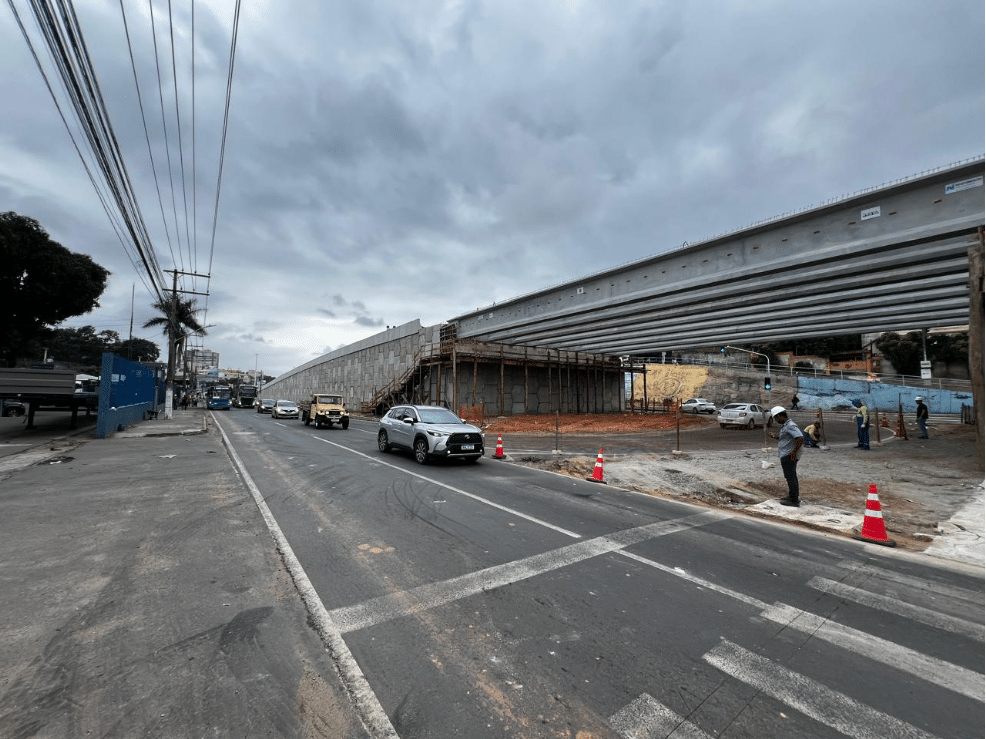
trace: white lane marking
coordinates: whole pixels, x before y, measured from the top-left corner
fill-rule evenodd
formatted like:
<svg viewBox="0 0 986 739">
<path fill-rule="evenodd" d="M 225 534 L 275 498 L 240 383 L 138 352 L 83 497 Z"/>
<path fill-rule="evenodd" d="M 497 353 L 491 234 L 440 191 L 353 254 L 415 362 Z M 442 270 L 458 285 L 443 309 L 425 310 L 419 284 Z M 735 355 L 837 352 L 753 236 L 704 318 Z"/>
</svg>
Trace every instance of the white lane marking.
<svg viewBox="0 0 986 739">
<path fill-rule="evenodd" d="M 238 471 L 248 488 L 275 541 L 319 635 L 330 654 L 363 725 L 374 739 L 400 739 L 378 699 L 335 625 L 263 498 L 221 426 L 217 423 L 225 446 Z"/>
<path fill-rule="evenodd" d="M 620 555 L 693 583 L 702 587 L 735 599 L 761 610 L 769 607 L 766 602 L 695 576 L 680 568 L 669 566 L 627 551 L 619 551 Z"/>
<path fill-rule="evenodd" d="M 395 470 L 473 499 L 484 504 L 573 538 L 580 539 L 582 535 L 557 526 L 542 520 L 455 487 L 438 481 L 416 472 L 414 472 L 345 446 L 322 438 L 312 434 L 313 438 L 343 450 L 363 457 L 375 463 L 390 467 Z"/>
<path fill-rule="evenodd" d="M 921 653 L 914 650 L 781 603 L 777 603 L 760 614 L 763 618 L 818 638 L 942 687 L 981 702 L 986 701 L 986 685 L 982 674 Z"/>
<path fill-rule="evenodd" d="M 855 573 L 867 574 L 883 580 L 887 580 L 917 590 L 929 592 L 955 599 L 965 601 L 983 607 L 984 601 L 984 592 L 970 590 L 956 586 L 938 583 L 920 578 L 901 574 L 853 560 L 844 560 L 837 565 L 841 568 L 849 570 Z"/>
<path fill-rule="evenodd" d="M 725 673 L 763 692 L 786 705 L 823 724 L 848 736 L 878 739 L 935 739 L 933 735 L 890 715 L 876 710 L 820 683 L 770 661 L 728 641 L 724 641 L 702 657 L 705 661 Z"/>
<path fill-rule="evenodd" d="M 692 575 L 679 568 L 668 566 L 623 550 L 619 554 L 718 593 L 731 597 L 761 610 L 761 617 L 890 666 L 936 685 L 984 702 L 984 682 L 981 674 L 835 622 L 823 617 L 780 603 L 771 606 L 759 600 Z"/>
<path fill-rule="evenodd" d="M 511 584 L 638 543 L 729 518 L 730 514 L 718 511 L 707 511 L 680 519 L 657 522 L 572 544 L 558 549 L 460 576 L 455 578 L 372 599 L 356 605 L 334 609 L 329 616 L 343 634 L 437 607 L 484 591 Z"/>
<path fill-rule="evenodd" d="M 709 735 L 659 702 L 647 693 L 643 693 L 637 698 L 608 719 L 610 726 L 624 739 L 665 739 L 673 734 L 676 739 L 712 739 Z"/>
<path fill-rule="evenodd" d="M 922 607 L 902 602 L 898 599 L 867 592 L 853 586 L 819 577 L 815 577 L 807 584 L 812 588 L 838 597 L 857 602 L 862 605 L 898 615 L 940 629 L 975 639 L 980 642 L 984 641 L 984 625 L 974 623 Z"/>
</svg>

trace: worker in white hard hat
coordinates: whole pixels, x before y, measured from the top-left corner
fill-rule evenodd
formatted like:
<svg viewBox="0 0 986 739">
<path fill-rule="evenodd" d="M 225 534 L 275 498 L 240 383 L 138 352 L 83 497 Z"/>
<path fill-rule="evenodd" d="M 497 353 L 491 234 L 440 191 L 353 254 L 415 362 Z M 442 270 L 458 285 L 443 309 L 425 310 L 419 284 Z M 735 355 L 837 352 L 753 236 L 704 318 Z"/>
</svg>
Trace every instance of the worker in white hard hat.
<svg viewBox="0 0 986 739">
<path fill-rule="evenodd" d="M 779 500 L 782 505 L 794 507 L 800 507 L 800 494 L 797 473 L 797 464 L 804 441 L 803 433 L 796 423 L 788 417 L 787 410 L 780 406 L 776 406 L 771 409 L 771 415 L 776 422 L 781 425 L 779 431 L 771 436 L 779 440 L 778 449 L 782 470 L 788 486 L 788 496 Z"/>
<path fill-rule="evenodd" d="M 923 401 L 923 396 L 918 396 L 914 399 L 917 405 L 916 412 L 916 419 L 921 431 L 921 436 L 918 438 L 927 439 L 928 437 L 927 424 L 929 413 L 927 405 Z"/>
</svg>

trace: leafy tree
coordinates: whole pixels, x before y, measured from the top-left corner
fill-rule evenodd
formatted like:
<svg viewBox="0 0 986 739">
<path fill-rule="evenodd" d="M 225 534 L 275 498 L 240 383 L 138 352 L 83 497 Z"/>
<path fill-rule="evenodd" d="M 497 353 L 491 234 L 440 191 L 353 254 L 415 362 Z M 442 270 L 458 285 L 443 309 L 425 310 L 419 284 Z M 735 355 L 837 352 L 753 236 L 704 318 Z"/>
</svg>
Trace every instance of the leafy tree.
<svg viewBox="0 0 986 739">
<path fill-rule="evenodd" d="M 920 362 L 924 356 L 924 349 L 922 343 L 922 335 L 920 331 L 912 331 L 903 336 L 895 332 L 888 332 L 881 335 L 874 343 L 883 356 L 889 360 L 899 375 L 920 375 Z M 929 360 L 947 362 L 968 362 L 968 336 L 964 334 L 934 334 L 927 337 L 927 355 Z"/>
<path fill-rule="evenodd" d="M 920 362 L 923 356 L 921 340 L 921 334 L 917 332 L 911 332 L 903 336 L 895 332 L 888 332 L 881 335 L 874 343 L 876 347 L 885 358 L 889 360 L 898 374 L 905 375 L 920 375 Z"/>
<path fill-rule="evenodd" d="M 48 354 L 60 362 L 77 365 L 82 364 L 100 366 L 102 352 L 112 351 L 115 344 L 119 342 L 119 336 L 115 331 L 107 330 L 97 333 L 93 326 L 88 325 L 78 328 L 57 328 L 50 331 L 43 341 Z"/>
<path fill-rule="evenodd" d="M 135 338 L 124 340 L 118 343 L 112 350 L 117 355 L 134 361 L 153 362 L 157 361 L 160 355 L 160 349 L 158 345 L 146 339 L 135 337 Z"/>
<path fill-rule="evenodd" d="M 0 213 L 0 288 L 6 307 L 0 314 L 0 353 L 6 366 L 12 367 L 32 340 L 44 337 L 46 329 L 68 318 L 86 313 L 99 306 L 98 299 L 105 289 L 109 271 L 97 264 L 87 255 L 72 252 L 53 240 L 36 220 L 10 212 Z"/>
<path fill-rule="evenodd" d="M 968 333 L 961 334 L 934 334 L 929 336 L 927 342 L 928 357 L 933 361 L 950 362 L 963 362 L 968 363 L 969 353 Z"/>
</svg>

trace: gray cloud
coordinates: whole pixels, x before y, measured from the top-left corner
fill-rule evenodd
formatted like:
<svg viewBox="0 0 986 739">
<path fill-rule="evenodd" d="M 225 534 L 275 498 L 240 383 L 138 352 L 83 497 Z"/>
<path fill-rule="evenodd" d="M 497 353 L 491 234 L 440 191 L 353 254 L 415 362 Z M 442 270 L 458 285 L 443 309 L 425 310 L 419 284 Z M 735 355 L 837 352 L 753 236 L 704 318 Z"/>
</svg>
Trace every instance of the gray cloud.
<svg viewBox="0 0 986 739">
<path fill-rule="evenodd" d="M 612 4 L 485 2 L 395 4 L 385 0 L 310 2 L 302 13 L 288 3 L 243 8 L 218 218 L 212 235 L 231 21 L 228 10 L 197 6 L 195 168 L 187 232 L 168 52 L 162 56 L 168 137 L 163 133 L 147 10 L 128 10 L 155 169 L 150 164 L 117 2 L 94 0 L 78 9 L 149 232 L 163 268 L 211 273 L 211 279 L 183 278 L 184 288 L 211 293 L 198 299 L 212 328 L 202 343 L 220 352 L 226 367 L 263 365 L 278 374 L 311 358 L 312 346 L 336 348 L 416 317 L 431 324 L 480 306 L 745 226 L 757 220 L 984 152 L 983 5 L 969 0 L 934 5 L 911 0 L 847 19 L 843 3 L 658 3 L 636 0 Z M 150 315 L 150 297 L 104 214 L 15 24 L 0 24 L 0 96 L 12 103 L 0 126 L 0 208 L 36 217 L 65 247 L 88 253 L 113 272 L 100 309 L 76 322 L 127 332 L 135 284 L 137 326 Z M 175 8 L 186 179 L 191 175 L 191 101 L 188 8 Z M 158 0 L 159 41 L 165 41 L 167 11 Z M 157 172 L 165 214 L 163 221 L 152 171 Z M 175 181 L 178 225 L 170 197 Z"/>
</svg>

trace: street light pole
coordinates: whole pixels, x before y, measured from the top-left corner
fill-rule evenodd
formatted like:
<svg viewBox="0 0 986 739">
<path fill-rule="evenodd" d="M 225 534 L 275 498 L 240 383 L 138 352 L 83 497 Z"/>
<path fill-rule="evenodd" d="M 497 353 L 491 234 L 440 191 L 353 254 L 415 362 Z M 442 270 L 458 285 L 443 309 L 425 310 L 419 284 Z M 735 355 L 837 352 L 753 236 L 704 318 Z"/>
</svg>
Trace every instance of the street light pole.
<svg viewBox="0 0 986 739">
<path fill-rule="evenodd" d="M 750 350 L 737 347 L 728 346 L 724 346 L 723 349 L 730 349 L 739 351 L 754 355 L 761 356 L 766 359 L 767 367 L 767 377 L 771 377 L 770 364 L 770 359 L 768 355 Z M 764 450 L 768 450 L 767 441 L 767 422 L 765 419 L 763 423 L 764 441 Z M 767 389 L 767 407 L 768 415 L 770 412 L 771 397 L 772 391 L 772 382 L 771 387 Z"/>
</svg>

